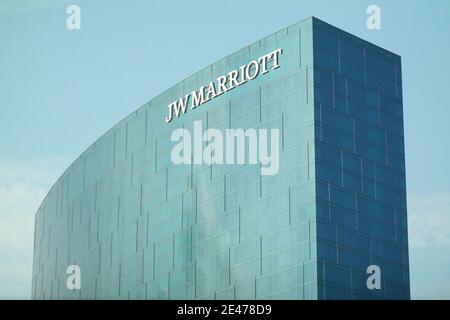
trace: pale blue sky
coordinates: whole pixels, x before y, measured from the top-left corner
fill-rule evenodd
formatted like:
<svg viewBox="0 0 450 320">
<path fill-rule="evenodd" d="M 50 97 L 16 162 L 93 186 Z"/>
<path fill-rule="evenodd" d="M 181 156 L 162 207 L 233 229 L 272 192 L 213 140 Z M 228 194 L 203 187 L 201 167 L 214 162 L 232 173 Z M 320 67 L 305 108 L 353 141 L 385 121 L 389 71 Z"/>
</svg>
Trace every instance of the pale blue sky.
<svg viewBox="0 0 450 320">
<path fill-rule="evenodd" d="M 450 127 L 448 123 L 450 119 L 450 2 L 446 0 L 420 1 L 365 1 L 361 0 L 333 1 L 317 0 L 235 1 L 149 1 L 1 0 L 0 5 L 0 298 L 29 298 L 30 292 L 34 213 L 46 192 L 66 167 L 96 139 L 121 119 L 154 96 L 201 68 L 273 32 L 312 15 L 402 56 L 410 239 L 411 288 L 413 298 L 450 298 Z M 372 4 L 380 6 L 382 15 L 382 30 L 373 31 L 366 29 L 366 8 Z M 66 7 L 77 3 L 81 9 L 81 30 L 69 31 L 66 27 Z"/>
</svg>

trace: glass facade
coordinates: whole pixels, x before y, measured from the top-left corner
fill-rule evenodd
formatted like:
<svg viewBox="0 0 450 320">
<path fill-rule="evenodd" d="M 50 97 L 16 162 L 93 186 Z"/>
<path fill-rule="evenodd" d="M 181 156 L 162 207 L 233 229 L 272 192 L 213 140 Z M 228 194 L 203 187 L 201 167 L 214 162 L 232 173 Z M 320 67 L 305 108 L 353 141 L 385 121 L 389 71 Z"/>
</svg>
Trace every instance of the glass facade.
<svg viewBox="0 0 450 320">
<path fill-rule="evenodd" d="M 409 299 L 409 277 L 400 57 L 331 26 L 315 18 L 309 18 L 258 41 L 197 72 L 148 102 L 111 129 L 83 153 L 58 180 L 48 194 L 36 214 L 32 298 L 37 299 L 389 299 Z M 193 122 L 200 120 L 204 129 L 261 128 L 280 130 L 280 160 L 278 174 L 271 176 L 261 175 L 260 165 L 175 165 L 171 160 L 171 132 L 178 127 L 193 131 Z M 170 103 L 227 73 L 281 47 L 280 67 L 223 94 L 169 122 L 164 121 Z M 366 282 L 368 265 L 378 265 L 381 270 L 381 290 L 368 290 Z M 78 265 L 81 270 L 81 290 L 69 290 L 66 286 L 68 265 Z"/>
</svg>

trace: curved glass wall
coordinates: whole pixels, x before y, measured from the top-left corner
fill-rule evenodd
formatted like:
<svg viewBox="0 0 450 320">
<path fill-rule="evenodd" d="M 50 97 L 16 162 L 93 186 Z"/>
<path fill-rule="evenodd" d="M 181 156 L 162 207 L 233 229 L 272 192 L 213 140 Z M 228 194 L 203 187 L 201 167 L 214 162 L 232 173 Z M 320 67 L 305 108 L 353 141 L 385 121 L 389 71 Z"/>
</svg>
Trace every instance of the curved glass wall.
<svg viewBox="0 0 450 320">
<path fill-rule="evenodd" d="M 86 150 L 61 176 L 47 195 L 36 214 L 32 298 L 37 299 L 322 299 L 345 298 L 409 298 L 409 282 L 400 61 L 399 57 L 313 18 L 309 18 L 258 41 L 197 72 L 148 102 L 111 129 Z M 175 164 L 171 159 L 173 130 L 183 128 L 193 132 L 196 121 L 201 121 L 202 129 L 278 129 L 280 133 L 279 170 L 275 175 L 263 175 L 259 164 Z M 186 112 L 170 118 L 169 105 L 226 75 L 226 84 L 230 85 L 229 73 L 281 48 L 277 69 L 273 56 L 267 60 L 268 73 L 259 70 L 258 76 L 193 108 L 189 103 Z M 382 273 L 382 289 L 370 291 L 366 285 L 368 265 L 380 265 Z M 80 267 L 80 289 L 69 289 L 67 269 L 71 264 Z"/>
</svg>

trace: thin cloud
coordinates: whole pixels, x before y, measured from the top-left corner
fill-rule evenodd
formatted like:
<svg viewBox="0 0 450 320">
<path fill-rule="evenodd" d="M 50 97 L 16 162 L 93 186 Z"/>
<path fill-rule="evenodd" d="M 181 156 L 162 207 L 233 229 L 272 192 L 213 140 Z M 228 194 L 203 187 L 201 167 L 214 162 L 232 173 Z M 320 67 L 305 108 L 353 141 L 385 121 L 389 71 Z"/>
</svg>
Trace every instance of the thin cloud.
<svg viewBox="0 0 450 320">
<path fill-rule="evenodd" d="M 66 0 L 20 0 L 22 1 L 14 0 L 0 1 L 0 16 L 21 14 L 40 10 L 45 9 L 58 7 L 62 7 L 66 4 L 70 4 L 70 1 Z M 76 2 L 75 0 L 71 2 Z"/>
<path fill-rule="evenodd" d="M 409 216 L 409 234 L 410 244 L 412 248 L 421 248 L 429 246 L 450 246 L 450 194 L 440 194 L 438 195 L 434 195 L 422 197 L 410 197 L 408 212 Z"/>
<path fill-rule="evenodd" d="M 48 159 L 47 160 L 20 162 L 0 161 L 0 299 L 29 299 L 31 295 L 32 262 L 34 231 L 34 217 L 37 209 L 44 197 L 58 177 L 68 165 L 69 161 L 62 159 Z"/>
<path fill-rule="evenodd" d="M 419 197 L 410 196 L 408 204 L 409 226 L 410 256 L 411 294 L 413 299 L 450 299 L 450 275 L 449 271 L 450 255 L 450 194 L 446 193 L 439 194 Z"/>
</svg>

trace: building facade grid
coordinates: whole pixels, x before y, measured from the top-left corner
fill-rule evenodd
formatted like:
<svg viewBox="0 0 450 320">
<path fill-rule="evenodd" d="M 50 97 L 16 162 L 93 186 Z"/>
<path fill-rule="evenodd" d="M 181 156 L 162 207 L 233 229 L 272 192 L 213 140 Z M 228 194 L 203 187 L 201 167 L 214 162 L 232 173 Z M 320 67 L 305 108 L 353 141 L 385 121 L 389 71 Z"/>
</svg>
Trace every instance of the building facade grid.
<svg viewBox="0 0 450 320">
<path fill-rule="evenodd" d="M 32 297 L 36 299 L 398 299 L 409 299 L 409 276 L 401 67 L 400 57 L 314 18 L 309 18 L 258 41 L 197 72 L 148 102 L 111 129 L 83 153 L 64 173 L 49 192 L 36 214 Z M 193 123 L 200 120 L 204 129 L 261 128 L 280 130 L 280 166 L 277 175 L 262 176 L 258 165 L 175 165 L 171 162 L 171 131 L 181 127 L 193 132 Z M 220 76 L 278 48 L 282 48 L 280 67 L 216 98 L 168 123 L 164 121 L 168 104 Z M 368 290 L 366 269 L 370 265 L 380 265 L 383 280 L 381 290 Z M 74 264 L 81 267 L 81 290 L 66 289 L 67 266 Z"/>
</svg>

